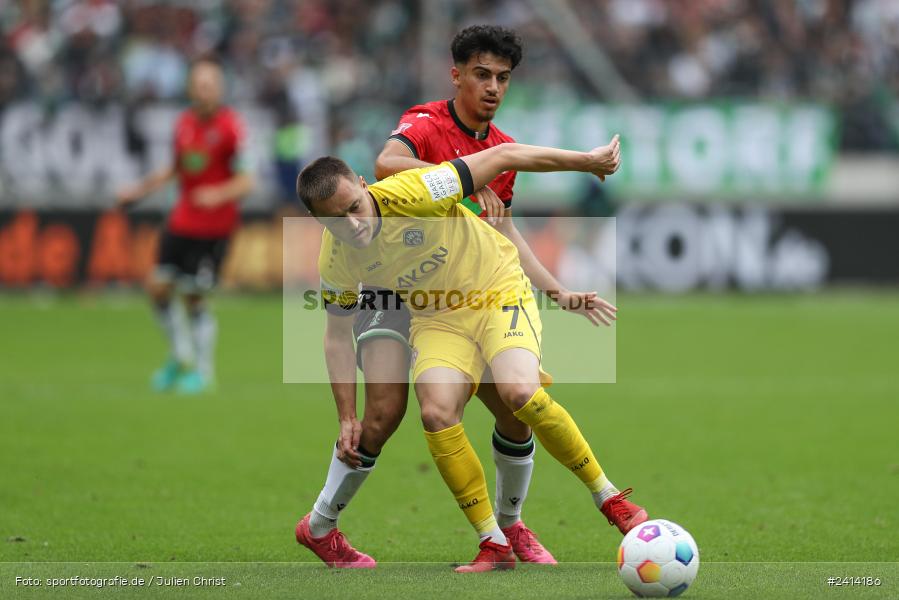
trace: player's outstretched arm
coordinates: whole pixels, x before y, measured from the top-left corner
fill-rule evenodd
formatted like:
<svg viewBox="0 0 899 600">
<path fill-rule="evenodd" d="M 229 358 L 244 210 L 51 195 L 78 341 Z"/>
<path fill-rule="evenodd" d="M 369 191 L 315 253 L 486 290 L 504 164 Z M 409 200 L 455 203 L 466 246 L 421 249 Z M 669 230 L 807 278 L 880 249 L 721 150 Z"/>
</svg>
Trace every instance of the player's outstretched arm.
<svg viewBox="0 0 899 600">
<path fill-rule="evenodd" d="M 226 202 L 235 201 L 239 202 L 251 192 L 255 181 L 251 174 L 244 172 L 240 172 L 220 184 L 202 186 L 194 192 L 194 200 L 198 205 L 210 208 L 220 205 Z"/>
<path fill-rule="evenodd" d="M 145 197 L 152 194 L 175 177 L 175 169 L 173 165 L 169 165 L 152 173 L 137 183 L 119 190 L 116 194 L 116 202 L 117 206 L 122 207 L 132 204 Z"/>
<path fill-rule="evenodd" d="M 608 145 L 598 147 L 588 152 L 579 152 L 554 148 L 512 143 L 502 144 L 462 158 L 470 170 L 474 189 L 479 189 L 491 181 L 501 173 L 506 171 L 541 172 L 575 171 L 592 173 L 604 181 L 605 176 L 613 174 L 620 166 L 620 145 L 617 133 Z"/>
<path fill-rule="evenodd" d="M 352 312 L 348 316 L 332 314 L 328 311 L 324 341 L 324 348 L 326 364 L 336 405 L 340 427 L 340 433 L 338 441 L 338 458 L 352 466 L 361 466 L 361 460 L 357 450 L 361 434 L 361 425 L 356 414 L 356 362 L 352 331 L 353 319 Z"/>
</svg>

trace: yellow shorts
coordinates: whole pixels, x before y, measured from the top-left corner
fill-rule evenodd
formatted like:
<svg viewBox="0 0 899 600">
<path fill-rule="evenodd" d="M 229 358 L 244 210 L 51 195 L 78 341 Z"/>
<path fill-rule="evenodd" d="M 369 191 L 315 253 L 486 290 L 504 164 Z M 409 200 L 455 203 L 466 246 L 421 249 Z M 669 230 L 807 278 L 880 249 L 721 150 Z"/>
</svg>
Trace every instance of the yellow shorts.
<svg viewBox="0 0 899 600">
<path fill-rule="evenodd" d="M 423 372 L 433 367 L 447 367 L 463 373 L 469 378 L 476 390 L 486 368 L 498 353 L 511 348 L 526 348 L 542 361 L 541 341 L 542 325 L 536 301 L 530 287 L 521 287 L 518 291 L 500 295 L 497 302 L 485 302 L 484 306 L 468 306 L 444 311 L 433 316 L 413 318 L 410 339 L 412 347 L 412 382 L 416 381 Z M 540 369 L 541 382 L 545 385 L 551 384 L 552 378 Z"/>
</svg>

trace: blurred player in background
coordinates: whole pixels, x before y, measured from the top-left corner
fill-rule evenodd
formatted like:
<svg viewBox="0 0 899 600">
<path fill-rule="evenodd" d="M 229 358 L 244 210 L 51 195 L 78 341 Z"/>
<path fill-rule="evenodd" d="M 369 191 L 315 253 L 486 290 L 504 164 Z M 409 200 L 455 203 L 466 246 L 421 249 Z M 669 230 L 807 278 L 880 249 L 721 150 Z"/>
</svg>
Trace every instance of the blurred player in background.
<svg viewBox="0 0 899 600">
<path fill-rule="evenodd" d="M 426 167 L 515 140 L 491 123 L 508 89 L 511 74 L 522 58 L 522 44 L 515 32 L 498 26 L 471 26 L 458 33 L 451 44 L 453 63 L 450 73 L 456 97 L 413 106 L 403 114 L 376 161 L 375 173 L 379 180 L 408 169 Z M 327 563 L 353 564 L 350 560 L 336 560 L 330 538 L 343 535 L 337 529 L 338 518 L 373 467 L 382 447 L 397 428 L 405 412 L 408 395 L 410 313 L 401 302 L 398 311 L 380 305 L 374 310 L 359 310 L 354 325 L 357 361 L 365 376 L 365 414 L 361 424 L 356 417 L 355 406 L 338 407 L 341 430 L 325 485 L 310 514 L 308 546 Z M 556 564 L 554 558 L 520 518 L 533 471 L 535 446 L 530 426 L 517 419 L 501 400 L 487 368 L 476 393 L 496 419 L 492 440 L 496 477 L 497 521 L 521 562 Z M 563 287 L 535 256 L 510 218 L 515 172 L 508 170 L 474 193 L 464 204 L 475 210 L 516 246 L 525 275 L 539 288 L 550 293 L 561 305 L 587 317 L 593 324 L 611 324 L 617 309 L 592 293 L 572 292 Z"/>
<path fill-rule="evenodd" d="M 252 189 L 253 181 L 243 165 L 244 127 L 238 113 L 223 104 L 224 82 L 222 68 L 212 60 L 204 59 L 194 63 L 189 76 L 189 92 L 191 107 L 179 116 L 175 125 L 172 163 L 118 194 L 118 206 L 127 206 L 156 191 L 176 178 L 180 189 L 177 202 L 168 219 L 160 240 L 157 264 L 148 283 L 148 289 L 158 321 L 169 343 L 169 355 L 164 365 L 152 375 L 152 386 L 159 391 L 174 389 L 181 393 L 200 393 L 214 384 L 214 354 L 217 324 L 205 298 L 213 287 L 231 236 L 239 222 L 238 202 Z M 183 296 L 187 315 L 186 323 L 172 300 L 177 291 Z"/>
</svg>

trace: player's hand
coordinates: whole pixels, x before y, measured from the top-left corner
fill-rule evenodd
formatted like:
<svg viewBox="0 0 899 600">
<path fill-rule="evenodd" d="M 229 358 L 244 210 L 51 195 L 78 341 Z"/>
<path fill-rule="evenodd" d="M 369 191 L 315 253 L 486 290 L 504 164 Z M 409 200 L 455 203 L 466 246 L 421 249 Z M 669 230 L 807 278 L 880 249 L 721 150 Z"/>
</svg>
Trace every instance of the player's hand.
<svg viewBox="0 0 899 600">
<path fill-rule="evenodd" d="M 598 296 L 596 292 L 574 292 L 566 290 L 559 292 L 556 301 L 563 309 L 575 313 L 581 314 L 595 326 L 602 324 L 610 326 L 613 321 L 617 320 L 617 307 Z"/>
<path fill-rule="evenodd" d="M 357 468 L 361 466 L 361 458 L 358 452 L 362 429 L 361 423 L 354 417 L 340 421 L 340 434 L 338 439 L 337 452 L 337 456 L 339 460 L 352 467 Z"/>
<path fill-rule="evenodd" d="M 486 214 L 485 216 L 488 223 L 495 226 L 502 223 L 505 207 L 503 202 L 489 186 L 485 186 L 471 196 Z"/>
<path fill-rule="evenodd" d="M 192 195 L 194 204 L 204 208 L 213 208 L 219 205 L 224 201 L 216 186 L 202 186 L 195 189 Z"/>
<path fill-rule="evenodd" d="M 592 160 L 592 166 L 590 170 L 594 175 L 598 176 L 601 181 L 605 181 L 605 177 L 616 172 L 620 165 L 620 137 L 617 133 L 608 145 L 597 147 L 588 153 Z"/>
<path fill-rule="evenodd" d="M 139 186 L 135 185 L 118 190 L 116 194 L 116 208 L 124 208 L 132 204 L 141 198 L 143 194 Z"/>
</svg>

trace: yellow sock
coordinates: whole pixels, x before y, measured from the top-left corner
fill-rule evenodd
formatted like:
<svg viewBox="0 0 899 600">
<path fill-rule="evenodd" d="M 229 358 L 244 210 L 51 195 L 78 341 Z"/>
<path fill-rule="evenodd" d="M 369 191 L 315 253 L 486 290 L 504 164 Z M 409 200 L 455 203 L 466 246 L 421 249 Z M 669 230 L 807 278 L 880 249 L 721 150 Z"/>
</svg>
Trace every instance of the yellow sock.
<svg viewBox="0 0 899 600">
<path fill-rule="evenodd" d="M 482 466 L 464 431 L 463 425 L 461 423 L 435 433 L 424 431 L 429 448 L 438 470 L 467 518 L 479 535 L 486 535 L 498 528 L 496 522 L 487 492 L 487 484 Z"/>
<path fill-rule="evenodd" d="M 568 468 L 593 492 L 598 492 L 607 481 L 600 466 L 593 453 L 574 421 L 566 410 L 554 401 L 543 388 L 539 388 L 526 404 L 514 414 L 517 418 L 531 427 L 545 449 L 558 461 Z"/>
</svg>

